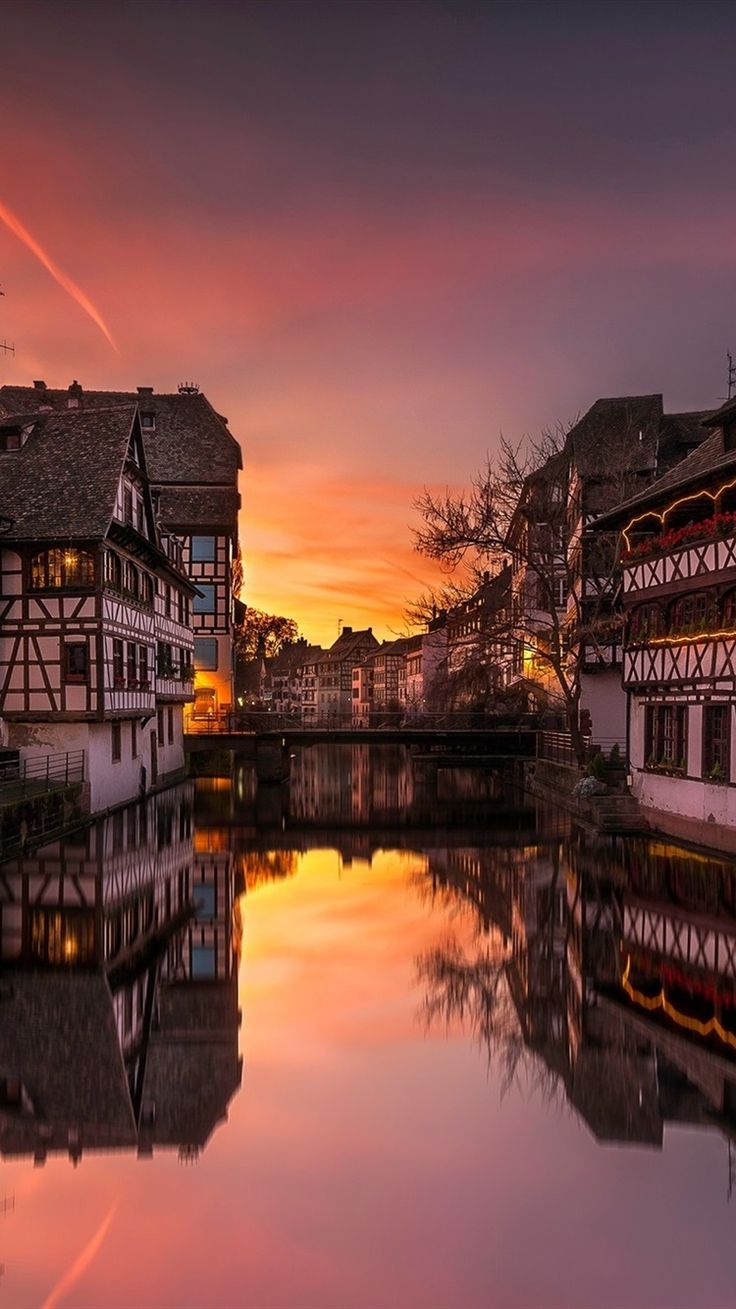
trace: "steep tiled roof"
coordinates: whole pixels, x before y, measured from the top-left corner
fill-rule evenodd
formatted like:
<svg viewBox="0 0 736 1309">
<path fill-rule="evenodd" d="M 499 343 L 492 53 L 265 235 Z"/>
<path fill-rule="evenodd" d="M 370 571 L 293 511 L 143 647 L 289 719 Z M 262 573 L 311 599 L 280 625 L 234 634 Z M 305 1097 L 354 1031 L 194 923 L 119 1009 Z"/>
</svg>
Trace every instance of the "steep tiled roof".
<svg viewBox="0 0 736 1309">
<path fill-rule="evenodd" d="M 191 529 L 213 528 L 223 524 L 229 526 L 237 514 L 240 502 L 239 494 L 234 487 L 218 487 L 194 488 L 168 485 L 161 487 L 159 494 L 159 517 L 163 526 L 170 525 L 180 531 Z M 147 440 L 146 450 L 151 446 Z"/>
<path fill-rule="evenodd" d="M 79 387 L 75 390 L 38 387 L 2 386 L 0 390 L 0 404 L 6 413 L 67 410 L 71 393 L 75 396 L 81 410 L 138 402 L 142 413 L 155 415 L 154 430 L 144 430 L 149 476 L 153 484 L 181 483 L 192 484 L 234 483 L 242 463 L 241 448 L 203 393 L 169 393 L 159 394 L 136 391 L 86 391 Z"/>
<path fill-rule="evenodd" d="M 349 658 L 359 646 L 367 641 L 372 644 L 373 648 L 377 648 L 379 643 L 373 635 L 372 628 L 353 631 L 344 631 L 327 652 L 325 658 L 341 662 Z"/>
<path fill-rule="evenodd" d="M 736 450 L 725 450 L 723 431 L 719 428 L 687 457 L 640 493 L 630 498 L 596 520 L 596 527 L 612 528 L 623 522 L 638 510 L 650 506 L 654 509 L 661 500 L 669 500 L 674 492 L 695 489 L 701 481 L 707 480 L 714 474 L 720 472 L 736 472 Z"/>
<path fill-rule="evenodd" d="M 656 467 L 657 447 L 663 411 L 663 398 L 661 394 L 640 396 L 627 396 L 598 399 L 569 432 L 566 439 L 566 448 L 583 477 L 608 473 L 613 450 L 625 451 L 634 470 Z"/>
<path fill-rule="evenodd" d="M 0 453 L 0 496 L 3 515 L 13 521 L 6 539 L 96 539 L 106 535 L 113 513 L 118 486 L 128 448 L 136 407 L 129 404 L 97 410 L 67 410 L 35 415 L 31 432 L 21 450 Z"/>
</svg>

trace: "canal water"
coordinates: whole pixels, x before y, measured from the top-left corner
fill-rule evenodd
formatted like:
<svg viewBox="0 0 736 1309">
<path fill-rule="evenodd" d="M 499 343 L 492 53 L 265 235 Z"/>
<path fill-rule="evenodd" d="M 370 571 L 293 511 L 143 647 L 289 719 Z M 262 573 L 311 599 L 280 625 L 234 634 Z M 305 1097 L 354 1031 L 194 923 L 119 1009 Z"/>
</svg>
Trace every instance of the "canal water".
<svg viewBox="0 0 736 1309">
<path fill-rule="evenodd" d="M 662 842 L 599 840 L 481 771 L 428 770 L 397 748 L 319 747 L 296 756 L 290 788 L 257 788 L 252 773 L 190 782 L 0 869 L 0 1300 L 12 1307 L 247 1306 L 251 1309 L 445 1309 L 730 1306 L 736 1304 L 736 899 L 736 867 Z"/>
</svg>

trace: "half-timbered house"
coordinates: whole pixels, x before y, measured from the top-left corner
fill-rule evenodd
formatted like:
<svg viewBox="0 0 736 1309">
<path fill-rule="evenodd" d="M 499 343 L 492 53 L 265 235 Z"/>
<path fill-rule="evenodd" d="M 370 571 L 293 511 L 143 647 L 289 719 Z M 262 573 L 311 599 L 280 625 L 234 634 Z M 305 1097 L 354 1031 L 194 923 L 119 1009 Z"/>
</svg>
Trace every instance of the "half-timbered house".
<svg viewBox="0 0 736 1309">
<path fill-rule="evenodd" d="M 731 401 L 704 422 L 713 432 L 694 453 L 645 491 L 597 521 L 600 529 L 622 528 L 624 633 L 623 683 L 628 695 L 628 735 L 633 789 L 655 825 L 732 849 L 736 832 L 736 403 Z"/>
<path fill-rule="evenodd" d="M 181 570 L 176 540 L 159 535 L 150 491 L 139 411 L 134 403 L 90 410 L 70 409 L 4 417 L 0 421 L 0 474 L 5 512 L 11 522 L 0 543 L 0 713 L 6 720 L 9 742 L 26 756 L 84 749 L 89 805 L 94 812 L 132 797 L 183 768 L 182 707 L 192 696 L 191 604 L 195 589 Z"/>
<path fill-rule="evenodd" d="M 195 385 L 181 385 L 176 393 L 155 393 L 152 387 L 139 387 L 133 392 L 86 390 L 76 381 L 67 389 L 51 388 L 39 380 L 30 387 L 6 386 L 0 388 L 0 408 L 7 412 L 44 412 L 74 409 L 82 411 L 126 403 L 137 403 L 156 515 L 166 531 L 182 542 L 184 568 L 196 588 L 192 609 L 194 633 L 195 697 L 193 713 L 206 714 L 230 710 L 234 704 L 233 613 L 233 587 L 238 558 L 238 474 L 242 464 L 241 448 L 222 417 Z"/>
</svg>

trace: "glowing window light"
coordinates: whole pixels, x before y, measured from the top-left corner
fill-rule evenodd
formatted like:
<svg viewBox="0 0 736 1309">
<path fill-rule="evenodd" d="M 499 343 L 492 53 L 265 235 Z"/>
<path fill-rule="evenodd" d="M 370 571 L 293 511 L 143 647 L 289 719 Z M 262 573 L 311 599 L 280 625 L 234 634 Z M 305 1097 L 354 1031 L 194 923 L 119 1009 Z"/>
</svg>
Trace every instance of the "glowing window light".
<svg viewBox="0 0 736 1309">
<path fill-rule="evenodd" d="M 725 1044 L 736 1050 L 736 1035 L 728 1031 L 715 1016 L 704 1023 L 683 1013 L 674 1007 L 667 998 L 663 987 L 658 996 L 650 997 L 636 990 L 628 980 L 631 967 L 631 958 L 629 954 L 621 981 L 621 985 L 630 999 L 639 1006 L 651 1012 L 660 1010 L 679 1026 L 705 1037 L 715 1035 Z"/>
<path fill-rule="evenodd" d="M 651 518 L 657 519 L 663 528 L 669 514 L 682 505 L 692 503 L 704 498 L 709 498 L 715 504 L 719 497 L 726 491 L 736 487 L 736 478 L 723 485 L 714 493 L 706 490 L 679 498 L 660 513 L 652 510 L 633 518 L 622 531 L 627 550 L 631 549 L 628 533 L 639 523 Z"/>
</svg>

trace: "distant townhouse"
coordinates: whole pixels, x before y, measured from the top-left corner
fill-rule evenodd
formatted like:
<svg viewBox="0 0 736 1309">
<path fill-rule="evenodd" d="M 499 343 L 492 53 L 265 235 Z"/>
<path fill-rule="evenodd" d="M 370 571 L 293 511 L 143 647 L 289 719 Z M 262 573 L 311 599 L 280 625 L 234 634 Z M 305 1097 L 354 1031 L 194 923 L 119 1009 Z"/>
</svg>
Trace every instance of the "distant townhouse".
<svg viewBox="0 0 736 1309">
<path fill-rule="evenodd" d="M 622 529 L 624 632 L 623 685 L 628 697 L 628 738 L 633 790 L 657 827 L 732 850 L 736 835 L 736 401 L 730 401 L 703 423 L 711 434 L 691 455 L 641 493 L 597 521 L 600 530 Z"/>
<path fill-rule="evenodd" d="M 484 699 L 505 685 L 510 675 L 512 651 L 511 619 L 511 566 L 505 563 L 497 574 L 485 573 L 480 587 L 466 600 L 454 606 L 447 614 L 446 635 L 445 686 L 441 696 L 449 707 L 458 707 Z"/>
<path fill-rule="evenodd" d="M 0 540 L 0 714 L 6 721 L 9 745 L 26 757 L 77 750 L 85 752 L 90 806 L 95 811 L 134 797 L 147 787 L 179 774 L 183 767 L 183 707 L 193 696 L 191 605 L 195 592 L 182 567 L 179 542 L 159 530 L 154 514 L 139 413 L 135 404 L 88 410 L 70 409 L 0 418 L 0 477 L 8 528 Z"/>
<path fill-rule="evenodd" d="M 352 727 L 370 727 L 373 699 L 374 656 L 369 655 L 366 659 L 352 667 Z"/>
<path fill-rule="evenodd" d="M 402 638 L 391 642 L 385 642 L 370 656 L 373 667 L 373 708 L 376 713 L 381 713 L 403 711 L 406 699 L 406 664 L 407 640 Z"/>
<path fill-rule="evenodd" d="M 297 670 L 298 693 L 301 715 L 307 721 L 316 719 L 318 708 L 318 667 L 325 653 L 321 646 L 317 645 L 308 647 Z"/>
<path fill-rule="evenodd" d="M 316 662 L 317 690 L 317 717 L 323 721 L 351 721 L 352 716 L 353 682 L 352 674 L 353 666 L 361 662 L 370 653 L 378 649 L 379 643 L 370 628 L 354 631 L 352 627 L 345 626 L 337 640 Z"/>
<path fill-rule="evenodd" d="M 304 637 L 287 646 L 276 656 L 266 661 L 265 696 L 266 704 L 276 713 L 300 716 L 302 712 L 304 667 L 314 662 L 315 658 L 322 653 L 321 647 L 309 645 Z"/>
<path fill-rule="evenodd" d="M 444 614 L 431 621 L 426 632 L 418 633 L 408 639 L 406 654 L 406 685 L 405 700 L 407 715 L 420 715 L 429 710 L 433 686 L 439 676 L 440 668 L 446 658 L 447 648 L 447 620 Z"/>
<path fill-rule="evenodd" d="M 194 632 L 195 692 L 194 712 L 199 714 L 230 710 L 234 701 L 233 615 L 233 576 L 238 556 L 238 474 L 243 462 L 240 447 L 226 423 L 196 386 L 183 384 L 176 393 L 155 393 L 152 387 L 142 386 L 131 392 L 86 390 L 76 381 L 66 389 L 51 388 L 37 380 L 32 387 L 6 386 L 0 387 L 0 410 L 6 414 L 87 411 L 113 405 L 137 404 L 156 518 L 165 531 L 181 541 L 185 571 L 197 588 L 192 603 Z"/>
</svg>

